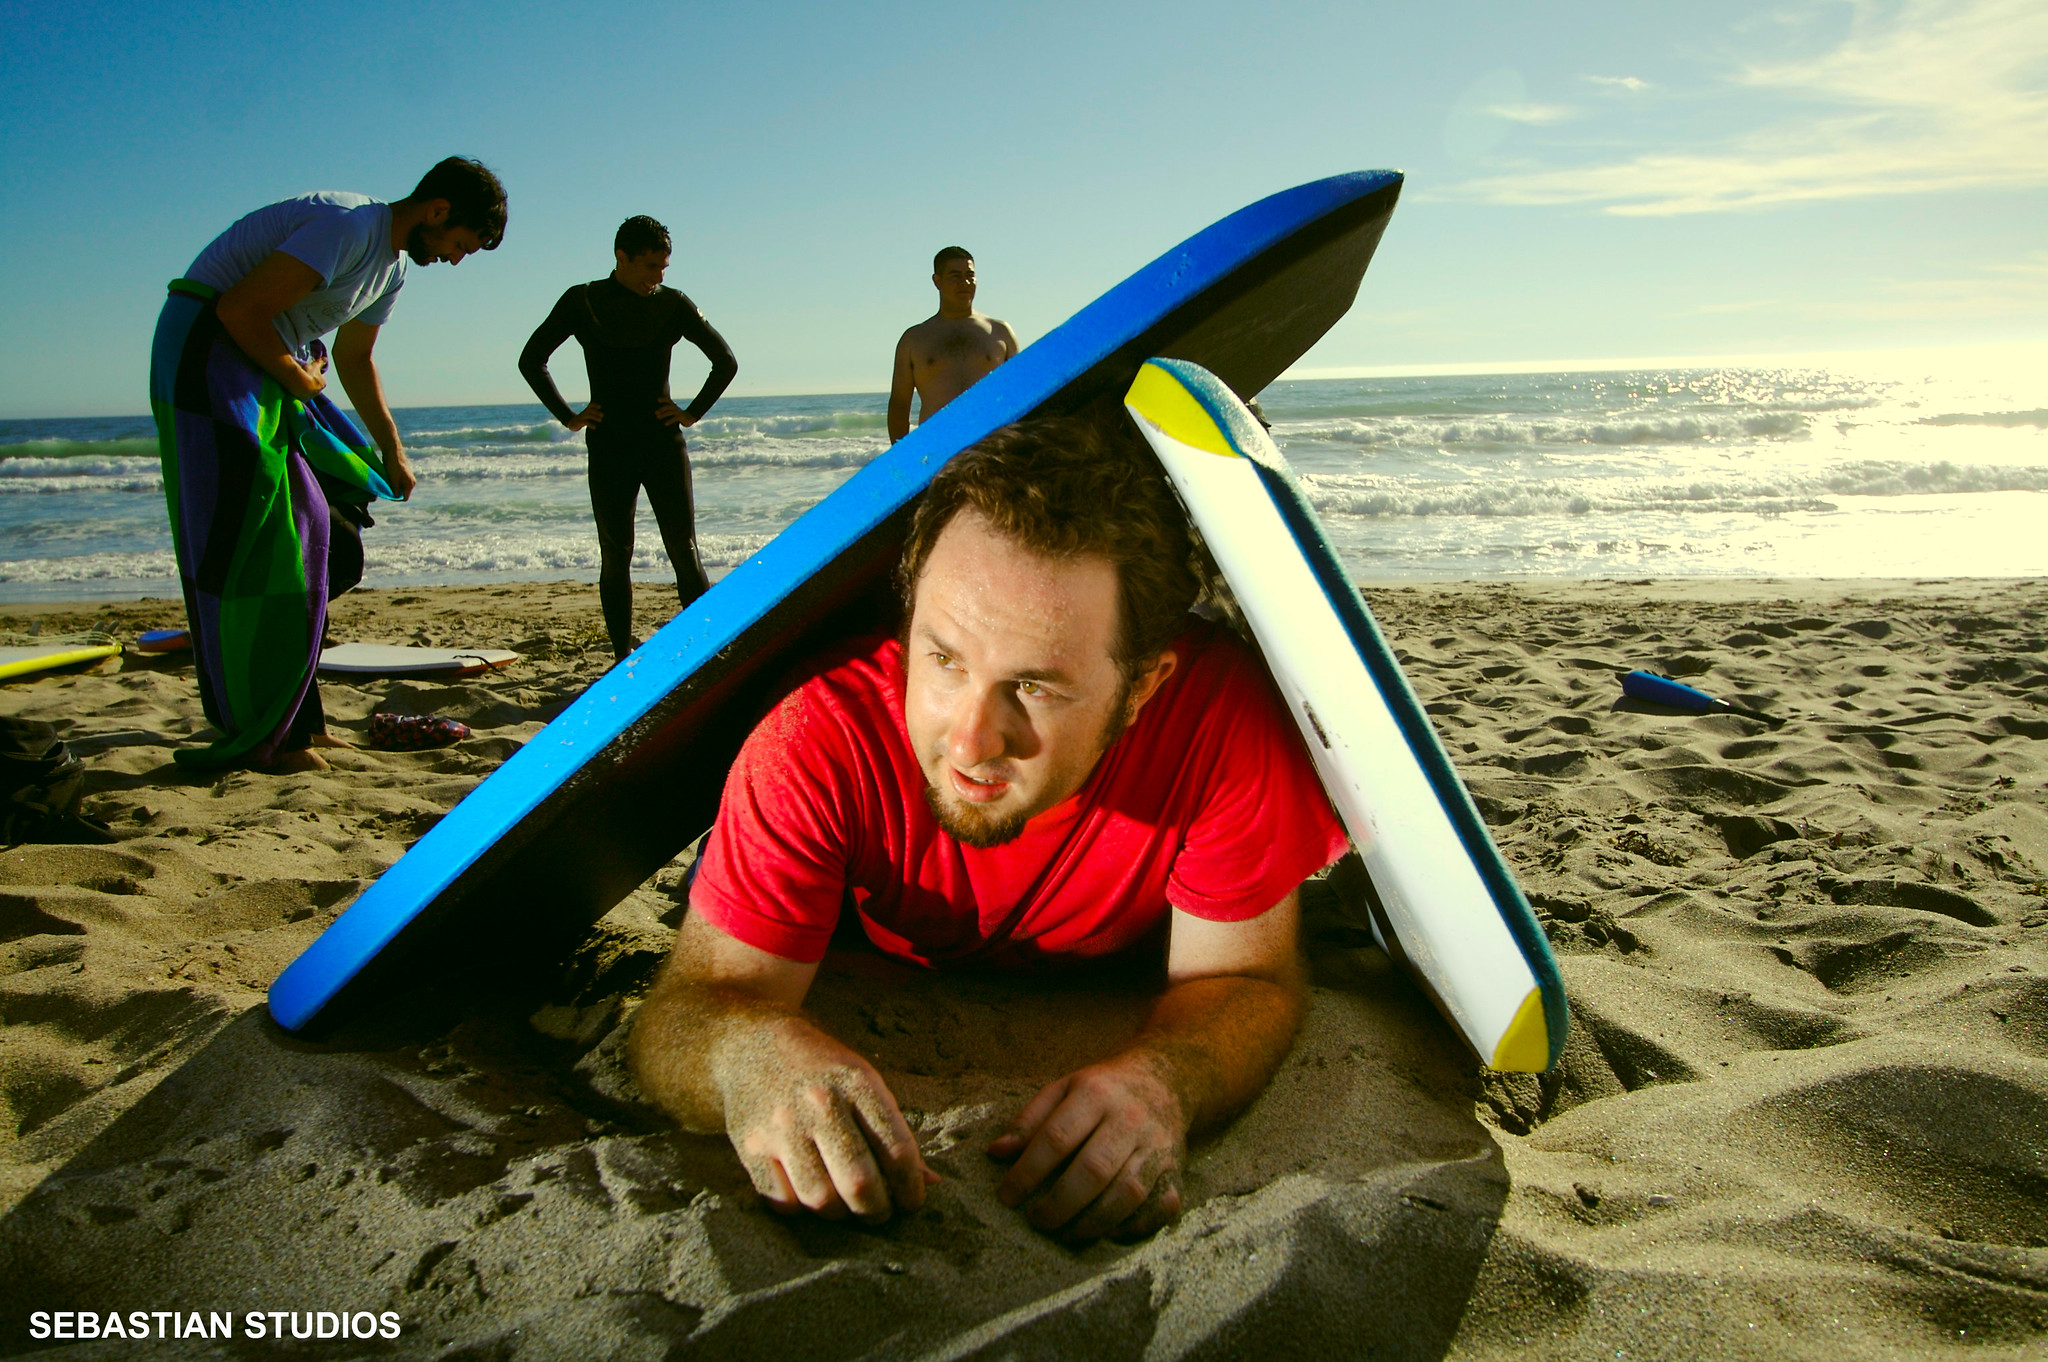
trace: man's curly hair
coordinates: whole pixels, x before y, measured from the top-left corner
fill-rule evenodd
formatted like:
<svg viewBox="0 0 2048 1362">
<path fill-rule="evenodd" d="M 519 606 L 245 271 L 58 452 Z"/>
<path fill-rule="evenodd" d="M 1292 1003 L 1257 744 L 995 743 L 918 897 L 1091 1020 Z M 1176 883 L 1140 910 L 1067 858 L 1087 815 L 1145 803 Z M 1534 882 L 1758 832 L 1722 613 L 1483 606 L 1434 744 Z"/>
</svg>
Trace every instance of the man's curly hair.
<svg viewBox="0 0 2048 1362">
<path fill-rule="evenodd" d="M 1127 684 L 1144 671 L 1188 624 L 1188 614 L 1209 578 L 1181 507 L 1158 464 L 1120 411 L 1113 426 L 1082 418 L 1039 418 L 1001 428 L 953 458 L 925 491 L 917 507 L 897 575 L 907 620 L 921 574 L 942 531 L 962 509 L 974 509 L 1005 537 L 1041 556 L 1059 559 L 1098 556 L 1113 565 L 1119 582 L 1120 616 L 1112 654 Z"/>
</svg>

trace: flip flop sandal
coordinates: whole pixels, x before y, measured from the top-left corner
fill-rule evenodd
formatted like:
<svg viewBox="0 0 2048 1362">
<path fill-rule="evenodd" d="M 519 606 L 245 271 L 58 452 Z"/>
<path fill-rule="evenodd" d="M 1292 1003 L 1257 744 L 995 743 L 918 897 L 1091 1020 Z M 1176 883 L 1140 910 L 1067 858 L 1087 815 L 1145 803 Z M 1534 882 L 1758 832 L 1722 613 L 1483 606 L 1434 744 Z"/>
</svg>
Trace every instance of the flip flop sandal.
<svg viewBox="0 0 2048 1362">
<path fill-rule="evenodd" d="M 425 750 L 445 747 L 473 736 L 470 728 L 456 720 L 440 716 L 407 716 L 381 712 L 371 716 L 366 744 L 373 749 L 401 751 Z"/>
</svg>

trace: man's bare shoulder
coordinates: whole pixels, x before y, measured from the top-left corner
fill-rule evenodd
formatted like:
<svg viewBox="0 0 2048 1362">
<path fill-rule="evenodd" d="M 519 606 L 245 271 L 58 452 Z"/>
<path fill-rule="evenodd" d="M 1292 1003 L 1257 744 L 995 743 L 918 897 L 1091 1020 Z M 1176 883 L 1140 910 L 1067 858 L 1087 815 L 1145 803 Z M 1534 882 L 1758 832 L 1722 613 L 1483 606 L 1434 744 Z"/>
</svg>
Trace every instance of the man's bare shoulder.
<svg viewBox="0 0 2048 1362">
<path fill-rule="evenodd" d="M 952 318 L 936 315 L 908 329 L 899 345 L 907 348 L 921 361 L 952 363 L 976 354 L 1000 362 L 1016 345 L 1005 323 L 981 313 L 974 313 L 964 317 Z"/>
<path fill-rule="evenodd" d="M 970 323 L 976 318 L 950 319 L 939 313 L 934 314 L 907 328 L 902 335 L 902 342 L 909 343 L 936 338 L 956 329 L 964 323 Z"/>
</svg>

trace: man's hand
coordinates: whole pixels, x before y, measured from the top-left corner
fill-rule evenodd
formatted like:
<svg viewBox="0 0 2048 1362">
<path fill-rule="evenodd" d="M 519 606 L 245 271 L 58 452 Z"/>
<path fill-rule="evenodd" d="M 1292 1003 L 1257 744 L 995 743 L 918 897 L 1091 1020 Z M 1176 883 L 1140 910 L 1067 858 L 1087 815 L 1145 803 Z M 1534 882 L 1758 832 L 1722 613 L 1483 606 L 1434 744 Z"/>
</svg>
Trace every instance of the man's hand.
<svg viewBox="0 0 2048 1362">
<path fill-rule="evenodd" d="M 574 432 L 582 430 L 593 425 L 601 424 L 603 417 L 601 406 L 595 402 L 591 402 L 564 423 L 567 430 Z"/>
<path fill-rule="evenodd" d="M 694 426 L 698 418 L 691 415 L 674 403 L 671 398 L 664 397 L 656 404 L 655 413 L 658 422 L 665 426 L 679 426 L 685 428 Z"/>
<path fill-rule="evenodd" d="M 273 377 L 288 394 L 307 401 L 320 394 L 327 384 L 323 373 L 303 365 L 295 358 L 276 329 L 275 318 L 305 298 L 323 282 L 317 271 L 290 255 L 273 250 L 240 280 L 220 295 L 215 305 L 216 316 L 233 341 L 254 364 Z"/>
<path fill-rule="evenodd" d="M 1042 1231 L 1064 1230 L 1070 1239 L 1091 1240 L 1108 1235 L 1140 1238 L 1172 1220 L 1180 1211 L 1179 1171 L 1184 1161 L 1188 1122 L 1179 1098 L 1159 1073 L 1157 1063 L 1142 1050 L 1133 1050 L 1063 1078 L 1041 1090 L 987 1150 L 993 1158 L 1018 1157 L 997 1191 L 1004 1204 L 1015 1207 L 1063 1167 L 1064 1171 L 1026 1210 L 1027 1220 Z"/>
<path fill-rule="evenodd" d="M 354 318 L 339 327 L 332 350 L 333 368 L 356 411 L 357 417 L 381 453 L 386 482 L 398 499 L 407 500 L 417 481 L 382 389 L 381 379 L 374 360 L 374 348 L 381 328 Z"/>
<path fill-rule="evenodd" d="M 721 1065 L 727 1133 L 757 1189 L 773 1208 L 788 1214 L 804 1208 L 834 1220 L 851 1212 L 872 1225 L 886 1221 L 894 1209 L 916 1210 L 923 1205 L 926 1184 L 940 1179 L 925 1166 L 915 1139 L 882 1078 L 863 1058 L 798 1017 L 768 1026 L 741 1063 Z"/>
<path fill-rule="evenodd" d="M 1009 1131 L 989 1145 L 991 1158 L 1017 1158 L 998 1191 L 1006 1205 L 1016 1206 L 1038 1191 L 1026 1214 L 1033 1226 L 1079 1239 L 1147 1235 L 1180 1214 L 1180 1174 L 1188 1135 L 1235 1116 L 1264 1089 L 1290 1048 L 1306 1000 L 1297 951 L 1299 892 L 1292 891 L 1265 913 L 1243 921 L 1211 921 L 1174 908 L 1168 956 L 1168 988 L 1155 1005 L 1144 1030 L 1128 1050 L 1046 1086 L 1019 1114 Z"/>
<path fill-rule="evenodd" d="M 416 475 L 403 448 L 399 445 L 384 454 L 385 480 L 399 500 L 407 500 L 417 484 Z"/>
<path fill-rule="evenodd" d="M 279 378 L 280 386 L 292 396 L 302 401 L 310 401 L 322 393 L 326 386 L 326 363 L 323 358 L 316 366 L 298 365 L 296 374 L 288 371 Z"/>
<path fill-rule="evenodd" d="M 927 1184 L 940 1180 L 927 1167 L 899 1108 L 880 1076 L 861 1056 L 825 1033 L 798 1011 L 818 965 L 780 958 L 728 936 L 692 909 L 678 931 L 676 945 L 635 1021 L 627 1052 L 640 1090 L 693 1131 L 727 1133 L 760 1194 L 781 1211 L 806 1208 L 836 1219 L 850 1210 L 872 1223 L 922 1206 Z"/>
</svg>

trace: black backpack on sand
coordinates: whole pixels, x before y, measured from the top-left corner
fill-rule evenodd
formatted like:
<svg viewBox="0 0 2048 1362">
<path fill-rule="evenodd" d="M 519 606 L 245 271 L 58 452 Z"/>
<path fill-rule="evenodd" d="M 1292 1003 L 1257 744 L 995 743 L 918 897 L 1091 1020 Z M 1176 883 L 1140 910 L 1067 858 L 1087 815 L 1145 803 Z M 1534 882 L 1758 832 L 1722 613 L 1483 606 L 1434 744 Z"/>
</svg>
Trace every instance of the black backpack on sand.
<svg viewBox="0 0 2048 1362">
<path fill-rule="evenodd" d="M 110 827 L 79 812 L 85 767 L 57 736 L 51 724 L 0 717 L 0 840 L 10 847 L 25 843 L 102 844 L 118 840 Z"/>
</svg>

